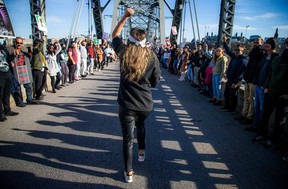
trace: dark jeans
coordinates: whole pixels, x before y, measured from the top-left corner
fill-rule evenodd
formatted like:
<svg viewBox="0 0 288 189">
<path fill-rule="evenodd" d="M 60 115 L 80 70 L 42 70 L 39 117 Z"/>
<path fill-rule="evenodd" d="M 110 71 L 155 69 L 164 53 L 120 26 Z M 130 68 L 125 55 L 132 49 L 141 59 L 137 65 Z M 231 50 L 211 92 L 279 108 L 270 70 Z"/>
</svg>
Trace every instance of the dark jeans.
<svg viewBox="0 0 288 189">
<path fill-rule="evenodd" d="M 231 88 L 231 86 L 227 85 L 226 85 L 224 93 L 225 107 L 227 109 L 231 111 L 235 111 L 237 106 L 238 94 L 238 92 L 239 88 L 233 89 L 235 88 Z"/>
<path fill-rule="evenodd" d="M 10 92 L 11 84 L 10 71 L 6 72 L 0 72 L 0 116 L 4 114 L 5 113 L 9 112 L 11 110 L 10 107 Z"/>
<path fill-rule="evenodd" d="M 74 79 L 74 77 L 76 69 L 76 64 L 70 64 L 72 65 L 68 65 L 69 71 L 69 82 L 74 82 L 75 77 Z"/>
<path fill-rule="evenodd" d="M 41 96 L 42 92 L 42 82 L 44 74 L 45 73 L 39 70 L 33 69 L 32 72 L 34 84 L 34 93 L 36 98 L 39 98 Z"/>
<path fill-rule="evenodd" d="M 264 97 L 263 109 L 261 117 L 260 122 L 259 134 L 263 136 L 264 138 L 268 139 L 269 137 L 269 120 L 275 108 L 275 117 L 274 128 L 273 133 L 271 138 L 272 142 L 276 144 L 278 141 L 282 133 L 284 125 L 285 125 L 286 117 L 288 113 L 288 100 L 282 99 L 284 98 L 274 97 L 268 94 L 265 94 Z"/>
<path fill-rule="evenodd" d="M 62 76 L 61 75 L 62 84 L 63 84 L 67 83 L 67 79 L 69 71 L 68 68 L 67 64 L 64 62 L 62 62 L 60 63 Z"/>
<path fill-rule="evenodd" d="M 137 135 L 138 149 L 144 150 L 145 148 L 145 119 L 149 116 L 150 112 L 151 111 L 137 111 L 129 110 L 121 106 L 119 106 L 119 113 L 118 111 L 119 119 L 121 124 L 123 140 L 123 153 L 125 169 L 126 172 L 132 171 L 132 165 L 133 149 L 134 129 L 136 126 L 137 130 Z"/>
<path fill-rule="evenodd" d="M 18 82 L 13 74 L 10 74 L 11 78 L 11 84 L 10 91 L 13 96 L 13 98 L 15 102 L 16 105 L 20 105 L 23 104 L 23 98 L 20 85 L 19 82 Z"/>
</svg>

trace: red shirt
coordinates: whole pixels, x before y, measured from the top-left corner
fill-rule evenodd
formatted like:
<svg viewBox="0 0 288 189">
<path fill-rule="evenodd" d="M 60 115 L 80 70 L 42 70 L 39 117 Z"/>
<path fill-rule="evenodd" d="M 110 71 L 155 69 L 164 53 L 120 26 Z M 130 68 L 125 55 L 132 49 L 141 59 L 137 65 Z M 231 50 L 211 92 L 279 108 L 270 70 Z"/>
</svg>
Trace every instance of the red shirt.
<svg viewBox="0 0 288 189">
<path fill-rule="evenodd" d="M 95 57 L 94 54 L 94 47 L 93 46 L 89 46 L 88 49 L 88 56 L 89 54 L 90 58 L 94 58 Z"/>
<path fill-rule="evenodd" d="M 77 50 L 74 48 L 69 48 L 68 50 L 68 54 L 72 52 L 72 57 L 76 65 L 78 61 L 78 59 Z M 73 62 L 69 57 L 67 64 L 68 65 L 74 64 L 73 63 Z"/>
</svg>

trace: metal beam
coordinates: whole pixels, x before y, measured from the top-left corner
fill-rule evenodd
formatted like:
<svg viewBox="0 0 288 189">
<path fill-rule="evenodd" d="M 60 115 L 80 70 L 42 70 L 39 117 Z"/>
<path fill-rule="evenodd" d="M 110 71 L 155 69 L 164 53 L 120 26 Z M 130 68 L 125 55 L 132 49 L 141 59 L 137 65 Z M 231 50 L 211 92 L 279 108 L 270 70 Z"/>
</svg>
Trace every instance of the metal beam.
<svg viewBox="0 0 288 189">
<path fill-rule="evenodd" d="M 132 27 L 136 27 L 145 30 L 147 34 L 146 39 L 147 37 L 147 41 L 153 37 L 161 38 L 161 42 L 164 42 L 165 36 L 164 5 L 163 0 L 114 0 L 113 15 L 111 31 L 112 32 L 116 26 L 116 25 L 119 20 L 123 15 L 127 7 L 132 8 L 136 11 L 133 17 L 131 17 L 125 25 L 122 31 L 122 37 L 124 40 L 128 38 L 128 33 Z"/>
<path fill-rule="evenodd" d="M 100 0 L 93 0 L 92 6 L 92 10 L 94 19 L 94 21 L 96 32 L 97 39 L 102 39 L 104 28 L 103 30 L 102 14 L 101 6 L 100 4 Z"/>
<path fill-rule="evenodd" d="M 230 39 L 231 39 L 233 30 L 234 18 L 234 12 L 235 8 L 236 0 L 221 0 L 220 18 L 219 21 L 218 39 L 217 42 L 218 46 L 220 46 L 223 35 L 224 35 Z M 232 40 L 227 41 L 230 43 L 231 41 Z"/>
<path fill-rule="evenodd" d="M 32 39 L 35 40 L 37 39 L 42 40 L 43 35 L 45 35 L 42 31 L 38 30 L 37 24 L 36 20 L 35 15 L 39 15 L 45 18 L 45 23 L 46 21 L 46 11 L 45 0 L 30 0 L 30 13 L 31 19 L 32 35 Z"/>
<path fill-rule="evenodd" d="M 173 15 L 172 26 L 176 26 L 177 34 L 175 35 L 174 36 L 171 30 L 170 34 L 170 40 L 171 44 L 176 43 L 177 43 L 177 40 L 180 26 L 181 22 L 183 8 L 184 4 L 184 0 L 176 0 L 175 5 L 174 11 Z"/>
</svg>

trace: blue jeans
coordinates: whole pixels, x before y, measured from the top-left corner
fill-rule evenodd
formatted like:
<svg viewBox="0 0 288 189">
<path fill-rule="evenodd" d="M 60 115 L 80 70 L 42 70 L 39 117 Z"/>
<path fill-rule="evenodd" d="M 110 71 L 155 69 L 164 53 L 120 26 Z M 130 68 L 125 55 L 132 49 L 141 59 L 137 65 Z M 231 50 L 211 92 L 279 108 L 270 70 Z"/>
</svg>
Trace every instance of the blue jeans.
<svg viewBox="0 0 288 189">
<path fill-rule="evenodd" d="M 177 73 L 178 67 L 177 68 L 178 60 L 179 59 L 175 59 L 173 63 L 174 72 Z"/>
<path fill-rule="evenodd" d="M 221 100 L 221 95 L 220 80 L 220 75 L 214 75 L 213 73 L 212 78 L 213 94 L 213 98 L 214 96 L 217 100 Z"/>
<path fill-rule="evenodd" d="M 189 64 L 188 66 L 187 77 L 188 75 L 188 80 L 193 81 L 194 77 L 193 73 L 193 69 L 192 64 Z"/>
<path fill-rule="evenodd" d="M 264 98 L 264 89 L 261 87 L 257 85 L 255 90 L 255 94 L 254 97 L 255 95 L 254 108 L 254 125 L 253 123 L 254 128 L 258 128 L 262 112 L 263 108 Z"/>
<path fill-rule="evenodd" d="M 30 83 L 26 83 L 28 84 L 23 84 L 23 85 L 25 89 L 26 95 L 27 99 L 26 97 L 26 102 L 32 101 L 32 84 Z"/>
</svg>

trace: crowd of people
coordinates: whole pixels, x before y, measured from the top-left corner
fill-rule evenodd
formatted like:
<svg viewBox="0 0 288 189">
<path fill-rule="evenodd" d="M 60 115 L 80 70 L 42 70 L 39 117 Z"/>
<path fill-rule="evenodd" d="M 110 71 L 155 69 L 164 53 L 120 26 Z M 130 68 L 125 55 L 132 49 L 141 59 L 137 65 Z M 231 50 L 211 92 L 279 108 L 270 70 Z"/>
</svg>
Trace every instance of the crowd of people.
<svg viewBox="0 0 288 189">
<path fill-rule="evenodd" d="M 7 120 L 7 116 L 13 116 L 18 115 L 18 112 L 11 111 L 10 100 L 10 96 L 12 96 L 17 107 L 24 107 L 28 104 L 38 104 L 40 100 L 44 99 L 43 91 L 48 90 L 47 77 L 50 77 L 52 92 L 53 93 L 80 80 L 88 75 L 94 75 L 94 71 L 100 72 L 111 62 L 115 60 L 116 56 L 114 51 L 106 41 L 102 44 L 94 44 L 94 40 L 89 40 L 82 37 L 70 43 L 68 50 L 66 50 L 66 44 L 64 41 L 60 44 L 58 39 L 54 39 L 49 43 L 47 45 L 47 51 L 44 52 L 43 44 L 48 41 L 44 37 L 43 40 L 35 40 L 32 47 L 23 45 L 23 39 L 20 37 L 16 37 L 13 45 L 6 45 L 4 37 L 0 37 L 0 110 L 0 122 L 3 122 Z M 23 86 L 26 94 L 26 99 L 23 99 L 23 96 L 21 86 Z"/>
<path fill-rule="evenodd" d="M 201 93 L 206 96 L 213 105 L 218 106 L 220 111 L 227 112 L 234 114 L 239 106 L 238 97 L 240 87 L 244 88 L 243 105 L 241 116 L 236 116 L 234 119 L 247 126 L 244 130 L 256 133 L 256 135 L 251 142 L 262 144 L 268 149 L 273 150 L 279 146 L 279 140 L 283 131 L 284 125 L 287 124 L 286 118 L 288 114 L 288 38 L 286 38 L 277 53 L 276 50 L 277 44 L 275 38 L 269 38 L 264 42 L 261 38 L 257 38 L 254 42 L 251 52 L 245 52 L 245 45 L 234 43 L 232 49 L 228 44 L 225 35 L 222 41 L 222 47 L 214 47 L 204 43 L 198 43 L 196 48 L 190 48 L 188 45 L 181 48 L 174 44 L 171 46 L 155 46 L 153 49 L 158 56 L 161 66 L 166 69 L 172 74 L 179 76 L 179 81 L 187 81 Z M 270 123 L 273 123 L 273 131 L 269 133 Z M 288 156 L 282 158 L 288 162 Z"/>
<path fill-rule="evenodd" d="M 233 118 L 243 124 L 249 126 L 244 129 L 256 133 L 251 142 L 262 144 L 268 149 L 273 150 L 279 146 L 279 142 L 288 114 L 288 37 L 283 43 L 280 50 L 276 51 L 277 44 L 274 38 L 269 38 L 264 42 L 261 38 L 257 38 L 251 51 L 246 54 L 244 45 L 240 44 L 228 45 L 225 35 L 222 40 L 222 47 L 209 46 L 205 43 L 198 43 L 196 47 L 192 48 L 188 46 L 181 48 L 174 44 L 172 46 L 156 45 L 148 48 L 146 42 L 145 31 L 138 29 L 132 29 L 127 44 L 123 43 L 119 36 L 123 26 L 128 18 L 134 14 L 134 10 L 128 9 L 122 19 L 118 24 L 113 33 L 113 49 L 107 41 L 102 44 L 94 44 L 94 41 L 80 38 L 76 41 L 72 41 L 67 51 L 66 44 L 55 39 L 47 45 L 47 52 L 43 52 L 43 40 L 34 40 L 33 47 L 23 48 L 23 38 L 16 37 L 14 46 L 4 46 L 4 39 L 0 37 L 0 122 L 7 121 L 7 116 L 14 116 L 19 114 L 11 110 L 10 103 L 10 94 L 14 99 L 16 106 L 24 107 L 28 104 L 37 104 L 44 96 L 43 91 L 47 86 L 47 77 L 50 77 L 52 90 L 53 93 L 80 80 L 88 75 L 93 75 L 95 70 L 101 72 L 109 63 L 116 59 L 116 52 L 120 59 L 120 66 L 121 76 L 118 96 L 119 110 L 119 118 L 121 123 L 123 138 L 123 150 L 125 170 L 124 175 L 127 182 L 133 182 L 132 160 L 133 134 L 134 126 L 138 129 L 137 133 L 138 143 L 138 161 L 143 162 L 145 158 L 145 121 L 152 109 L 153 103 L 150 88 L 156 86 L 160 78 L 160 65 L 170 73 L 179 76 L 179 82 L 187 81 L 202 94 L 208 97 L 210 103 L 219 107 L 219 111 L 235 113 L 238 106 L 238 95 L 240 87 L 244 86 L 244 98 L 241 116 Z M 21 84 L 25 88 L 26 96 L 24 101 L 20 88 Z M 269 133 L 269 122 L 270 118 L 274 124 L 273 131 Z M 282 159 L 288 161 L 288 156 Z"/>
</svg>

